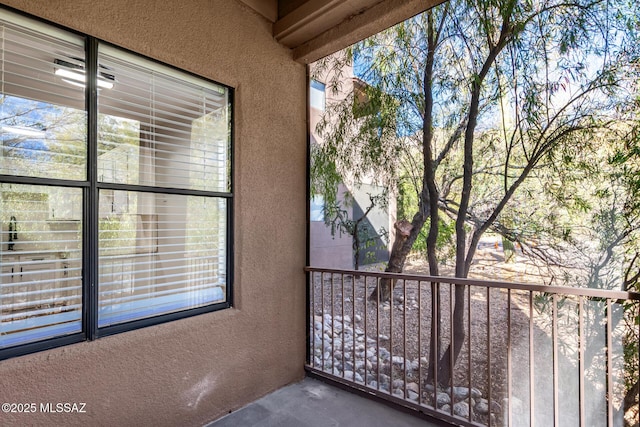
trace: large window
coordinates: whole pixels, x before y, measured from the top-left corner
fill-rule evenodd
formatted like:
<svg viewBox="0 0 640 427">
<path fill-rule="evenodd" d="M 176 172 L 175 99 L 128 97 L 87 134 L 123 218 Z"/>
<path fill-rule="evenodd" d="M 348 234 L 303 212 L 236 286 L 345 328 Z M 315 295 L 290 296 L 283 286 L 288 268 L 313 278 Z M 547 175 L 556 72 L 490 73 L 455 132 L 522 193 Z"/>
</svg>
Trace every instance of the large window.
<svg viewBox="0 0 640 427">
<path fill-rule="evenodd" d="M 116 48 L 92 38 L 72 33 L 0 10 L 0 223 L 0 357 L 7 357 L 230 306 L 231 130 L 231 89 Z"/>
</svg>

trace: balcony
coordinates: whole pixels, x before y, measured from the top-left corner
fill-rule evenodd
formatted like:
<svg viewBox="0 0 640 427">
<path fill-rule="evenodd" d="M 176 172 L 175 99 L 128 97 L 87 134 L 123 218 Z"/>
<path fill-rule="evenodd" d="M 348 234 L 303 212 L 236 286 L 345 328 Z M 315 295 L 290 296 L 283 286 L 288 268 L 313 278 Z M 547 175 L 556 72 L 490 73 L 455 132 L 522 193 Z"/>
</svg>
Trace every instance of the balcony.
<svg viewBox="0 0 640 427">
<path fill-rule="evenodd" d="M 452 425 L 475 426 L 545 426 L 550 425 L 611 426 L 638 425 L 638 411 L 624 397 L 638 399 L 633 391 L 627 392 L 630 371 L 637 370 L 638 355 L 625 352 L 626 344 L 638 327 L 630 318 L 639 308 L 640 294 L 626 292 L 397 274 L 314 268 L 306 268 L 309 275 L 308 352 L 306 369 L 308 374 L 411 411 Z M 370 295 L 386 281 L 396 284 L 390 302 L 371 301 Z M 461 343 L 458 355 L 446 351 L 453 336 Z M 455 295 L 465 299 L 464 312 L 454 312 Z"/>
<path fill-rule="evenodd" d="M 258 426 L 265 427 L 324 427 L 328 425 L 344 426 L 393 427 L 433 427 L 437 425 L 385 405 L 381 405 L 376 402 L 350 392 L 307 377 L 301 382 L 284 387 L 207 426 L 212 427 Z"/>
</svg>

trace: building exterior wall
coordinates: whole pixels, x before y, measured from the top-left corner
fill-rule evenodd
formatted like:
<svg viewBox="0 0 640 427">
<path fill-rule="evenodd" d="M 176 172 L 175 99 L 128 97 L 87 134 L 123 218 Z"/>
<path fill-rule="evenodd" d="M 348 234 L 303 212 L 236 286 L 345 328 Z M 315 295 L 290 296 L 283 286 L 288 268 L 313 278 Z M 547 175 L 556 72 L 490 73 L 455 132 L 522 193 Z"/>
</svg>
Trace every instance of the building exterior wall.
<svg viewBox="0 0 640 427">
<path fill-rule="evenodd" d="M 314 267 L 334 268 L 353 269 L 354 263 L 353 238 L 348 234 L 337 230 L 332 234 L 330 226 L 328 226 L 322 221 L 315 221 L 312 219 L 310 223 L 310 235 L 309 239 L 310 265 Z M 341 202 L 345 199 L 343 195 L 349 190 L 342 184 L 339 184 L 337 194 L 337 200 Z M 353 209 L 346 206 L 349 216 L 353 216 Z"/>
<path fill-rule="evenodd" d="M 332 234 L 331 227 L 312 218 L 310 225 L 309 247 L 310 255 L 310 265 L 314 267 L 354 269 L 355 264 L 355 252 L 353 248 L 353 237 L 346 233 L 337 231 Z M 375 240 L 375 247 L 361 248 L 359 265 L 384 263 L 388 261 L 390 251 L 395 234 L 394 224 L 395 222 L 396 198 L 392 191 L 388 192 L 388 205 L 386 209 L 379 206 L 374 207 L 365 220 L 365 224 L 379 236 Z M 377 196 L 381 194 L 385 188 L 375 184 L 373 177 L 365 177 L 357 184 L 352 177 L 346 176 L 346 182 L 338 186 L 336 200 L 346 212 L 350 219 L 359 219 L 371 203 L 369 195 Z M 325 85 L 325 103 L 330 113 L 332 104 L 336 104 L 351 96 L 356 80 L 352 65 L 346 65 L 338 73 L 331 67 L 325 69 L 323 64 L 313 63 L 310 68 L 312 78 Z M 323 141 L 316 129 L 326 112 L 311 105 L 309 109 L 311 144 L 323 145 Z M 335 90 L 329 86 L 338 78 L 340 82 Z M 345 204 L 345 197 L 348 193 L 350 201 Z M 380 236 L 385 230 L 387 234 L 386 238 Z M 344 50 L 333 55 L 344 55 Z"/>
<path fill-rule="evenodd" d="M 306 88 L 304 67 L 292 59 L 292 52 L 273 41 L 271 24 L 250 8 L 235 0 L 193 0 L 189 2 L 161 2 L 153 0 L 76 0 L 2 0 L 5 5 L 82 32 L 235 88 L 234 159 L 234 308 L 198 316 L 16 358 L 0 361 L 0 388 L 3 402 L 28 403 L 86 403 L 85 413 L 53 414 L 0 414 L 0 425 L 110 425 L 199 426 L 286 384 L 302 378 L 305 353 L 305 295 L 303 267 L 305 263 L 305 222 Z"/>
<path fill-rule="evenodd" d="M 332 235 L 331 228 L 318 218 L 311 218 L 309 238 L 309 259 L 310 265 L 316 267 L 353 269 L 354 265 L 353 248 L 353 240 L 350 235 L 337 230 Z M 325 110 L 309 105 L 309 127 L 311 144 L 323 144 L 322 139 L 315 130 L 321 120 Z M 336 96 L 331 90 L 325 90 L 324 94 L 326 106 L 346 96 L 347 92 Z M 344 201 L 344 196 L 349 190 L 341 183 L 337 189 L 336 200 L 341 203 Z M 312 77 L 324 85 L 329 80 L 330 76 L 316 76 L 311 66 Z M 349 83 L 353 74 L 350 66 L 345 72 L 345 82 Z M 354 215 L 352 207 L 344 206 L 350 218 Z"/>
</svg>

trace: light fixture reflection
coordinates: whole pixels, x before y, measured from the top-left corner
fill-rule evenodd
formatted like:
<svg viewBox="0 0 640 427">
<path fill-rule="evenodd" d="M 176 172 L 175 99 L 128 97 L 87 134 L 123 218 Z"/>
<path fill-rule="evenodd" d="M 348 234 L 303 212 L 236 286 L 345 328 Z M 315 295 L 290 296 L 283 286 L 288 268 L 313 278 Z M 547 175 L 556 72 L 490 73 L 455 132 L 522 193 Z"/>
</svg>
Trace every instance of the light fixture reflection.
<svg viewBox="0 0 640 427">
<path fill-rule="evenodd" d="M 86 78 L 84 70 L 72 70 L 61 68 L 56 68 L 54 72 L 56 75 L 62 77 L 63 81 L 73 85 L 78 86 L 84 87 L 85 85 Z M 100 77 L 97 80 L 98 87 L 108 89 L 113 89 L 113 83 L 104 79 Z"/>
<path fill-rule="evenodd" d="M 2 126 L 1 128 L 3 132 L 11 133 L 14 134 L 24 136 L 41 139 L 45 138 L 46 133 L 43 131 L 24 127 L 12 126 Z"/>
</svg>

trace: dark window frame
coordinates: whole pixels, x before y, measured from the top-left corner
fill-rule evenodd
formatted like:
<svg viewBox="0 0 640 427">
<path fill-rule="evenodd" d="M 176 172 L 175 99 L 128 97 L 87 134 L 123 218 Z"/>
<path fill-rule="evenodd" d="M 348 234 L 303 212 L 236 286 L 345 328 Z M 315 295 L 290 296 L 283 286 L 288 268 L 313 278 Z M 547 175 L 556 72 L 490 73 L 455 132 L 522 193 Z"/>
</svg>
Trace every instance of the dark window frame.
<svg viewBox="0 0 640 427">
<path fill-rule="evenodd" d="M 0 10 L 24 16 L 29 19 L 84 38 L 87 81 L 85 89 L 85 103 L 84 110 L 87 115 L 87 180 L 79 181 L 0 174 L 0 183 L 21 184 L 68 187 L 82 189 L 83 194 L 82 255 L 82 332 L 27 343 L 0 349 L 0 360 L 37 352 L 134 330 L 233 307 L 234 259 L 234 183 L 235 111 L 234 88 L 224 84 L 102 40 L 26 13 L 10 7 L 1 6 Z M 133 55 L 138 58 L 152 62 L 195 78 L 205 83 L 212 83 L 224 88 L 228 95 L 229 123 L 229 142 L 227 155 L 229 160 L 228 192 L 205 191 L 153 186 L 107 183 L 98 181 L 97 157 L 98 153 L 98 99 L 97 76 L 99 72 L 98 65 L 98 45 L 110 46 Z M 159 194 L 172 194 L 221 198 L 226 200 L 226 272 L 225 301 L 98 328 L 99 271 L 98 266 L 98 236 L 99 214 L 98 202 L 100 189 L 153 192 Z"/>
</svg>

